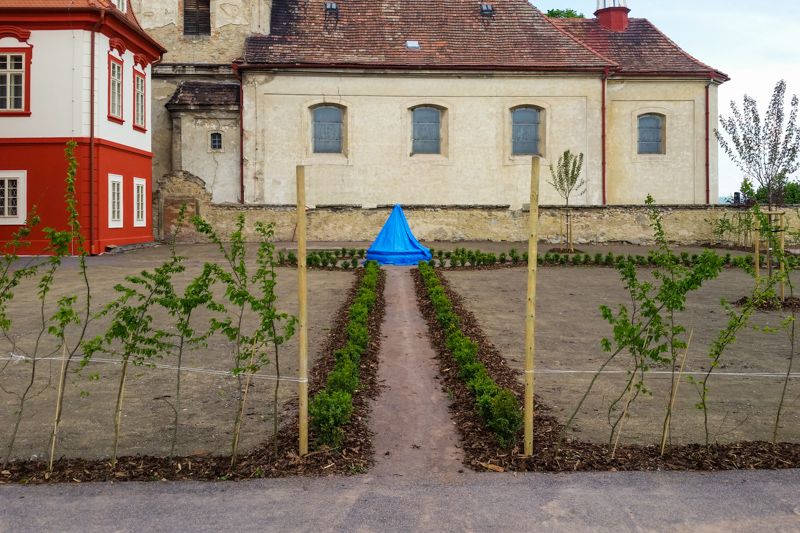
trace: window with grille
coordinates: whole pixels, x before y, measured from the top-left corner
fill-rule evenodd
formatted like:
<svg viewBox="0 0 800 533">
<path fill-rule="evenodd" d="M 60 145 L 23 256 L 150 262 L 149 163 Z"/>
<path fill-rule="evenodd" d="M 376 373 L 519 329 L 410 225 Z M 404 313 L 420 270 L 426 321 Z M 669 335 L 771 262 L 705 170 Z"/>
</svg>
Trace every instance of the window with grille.
<svg viewBox="0 0 800 533">
<path fill-rule="evenodd" d="M 527 106 L 525 107 L 519 107 L 512 110 L 512 155 L 541 155 L 541 134 L 542 112 L 539 108 Z"/>
<path fill-rule="evenodd" d="M 21 225 L 26 222 L 27 212 L 27 172 L 23 170 L 14 170 L 10 171 L 0 170 L 0 225 Z"/>
<path fill-rule="evenodd" d="M 146 226 L 146 206 L 147 202 L 146 191 L 146 180 L 142 178 L 134 178 L 134 227 L 142 227 Z"/>
<path fill-rule="evenodd" d="M 442 137 L 441 133 L 442 111 L 438 108 L 426 106 L 413 108 L 412 154 L 440 154 Z"/>
<path fill-rule="evenodd" d="M 7 111 L 25 111 L 25 68 L 26 66 L 25 55 L 20 53 L 0 53 L 0 112 Z"/>
<path fill-rule="evenodd" d="M 118 121 L 122 121 L 123 117 L 123 89 L 122 85 L 123 81 L 123 62 L 113 56 L 109 56 L 109 108 L 108 113 L 109 117 Z"/>
<path fill-rule="evenodd" d="M 210 0 L 184 0 L 184 35 L 210 35 Z"/>
<path fill-rule="evenodd" d="M 109 179 L 108 204 L 109 202 L 108 215 L 109 219 L 108 224 L 108 228 L 119 228 L 123 227 L 123 199 L 122 176 L 118 175 L 110 174 Z"/>
<path fill-rule="evenodd" d="M 222 133 L 218 132 L 211 132 L 209 139 L 209 144 L 210 150 L 215 151 L 222 151 L 223 147 L 223 137 Z"/>
<path fill-rule="evenodd" d="M 340 107 L 334 106 L 320 106 L 313 109 L 313 119 L 314 153 L 343 153 L 343 111 Z"/>
<path fill-rule="evenodd" d="M 666 117 L 659 114 L 645 114 L 638 117 L 638 154 L 665 154 L 665 131 Z"/>
<path fill-rule="evenodd" d="M 134 126 L 140 129 L 144 129 L 146 126 L 146 79 L 144 74 L 134 71 Z"/>
</svg>

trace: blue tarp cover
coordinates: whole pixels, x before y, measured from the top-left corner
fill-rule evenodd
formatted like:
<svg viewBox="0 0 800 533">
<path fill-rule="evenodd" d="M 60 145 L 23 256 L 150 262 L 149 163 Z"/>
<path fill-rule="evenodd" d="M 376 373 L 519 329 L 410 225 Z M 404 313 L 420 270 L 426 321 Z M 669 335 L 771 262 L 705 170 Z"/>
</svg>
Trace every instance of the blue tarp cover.
<svg viewBox="0 0 800 533">
<path fill-rule="evenodd" d="M 400 265 L 415 265 L 421 260 L 431 260 L 430 250 L 420 244 L 411 231 L 402 209 L 400 205 L 396 205 L 384 226 L 367 252 L 367 260 L 374 260 L 381 264 Z"/>
</svg>

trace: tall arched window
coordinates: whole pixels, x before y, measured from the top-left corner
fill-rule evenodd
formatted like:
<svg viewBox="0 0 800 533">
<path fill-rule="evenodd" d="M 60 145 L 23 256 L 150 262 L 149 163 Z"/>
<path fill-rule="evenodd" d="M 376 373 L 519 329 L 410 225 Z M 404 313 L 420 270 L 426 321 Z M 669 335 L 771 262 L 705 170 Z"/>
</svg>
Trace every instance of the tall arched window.
<svg viewBox="0 0 800 533">
<path fill-rule="evenodd" d="M 343 149 L 343 109 L 337 106 L 327 105 L 324 105 L 313 108 L 313 133 L 314 153 L 342 153 Z"/>
<path fill-rule="evenodd" d="M 638 154 L 665 154 L 665 133 L 666 117 L 663 115 L 652 113 L 640 115 L 638 118 Z"/>
<path fill-rule="evenodd" d="M 542 111 L 538 108 L 530 106 L 516 107 L 512 111 L 512 155 L 541 155 L 541 139 Z"/>
<path fill-rule="evenodd" d="M 441 148 L 442 132 L 441 128 L 442 118 L 442 112 L 439 108 L 428 106 L 422 106 L 413 108 L 412 154 L 441 154 Z"/>
</svg>

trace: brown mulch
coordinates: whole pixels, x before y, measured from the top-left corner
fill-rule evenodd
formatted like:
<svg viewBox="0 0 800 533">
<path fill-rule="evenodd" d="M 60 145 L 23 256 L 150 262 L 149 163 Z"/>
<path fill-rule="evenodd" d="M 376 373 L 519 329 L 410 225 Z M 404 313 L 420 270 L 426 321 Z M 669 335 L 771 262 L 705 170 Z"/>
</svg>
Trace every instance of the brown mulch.
<svg viewBox="0 0 800 533">
<path fill-rule="evenodd" d="M 442 386 L 452 397 L 451 414 L 461 437 L 466 466 L 478 471 L 527 471 L 550 472 L 583 471 L 644 471 L 661 470 L 684 471 L 692 470 L 707 471 L 719 470 L 800 468 L 800 444 L 790 443 L 745 442 L 709 445 L 695 444 L 668 447 L 663 458 L 658 446 L 625 445 L 618 448 L 613 459 L 607 446 L 564 437 L 557 454 L 556 447 L 564 428 L 537 396 L 535 401 L 534 442 L 534 453 L 530 458 L 522 455 L 523 430 L 519 432 L 516 446 L 510 450 L 504 450 L 497 445 L 493 435 L 485 426 L 475 411 L 474 397 L 458 376 L 457 365 L 446 347 L 443 332 L 436 321 L 435 314 L 418 270 L 414 269 L 413 274 L 420 309 L 429 326 L 429 336 L 437 352 Z M 509 367 L 505 360 L 482 332 L 473 314 L 465 308 L 459 295 L 450 288 L 446 280 L 440 276 L 440 280 L 461 322 L 463 332 L 479 345 L 478 356 L 497 383 L 514 391 L 522 404 L 525 386 L 518 380 L 519 372 Z"/>
<path fill-rule="evenodd" d="M 756 306 L 759 310 L 766 311 L 777 311 L 786 310 L 795 312 L 800 311 L 800 297 L 791 296 L 786 298 L 782 301 L 778 298 L 769 299 L 761 302 Z M 751 300 L 746 296 L 734 302 L 734 305 L 741 307 L 745 305 Z"/>
<path fill-rule="evenodd" d="M 46 476 L 46 461 L 15 461 L 0 471 L 0 484 L 9 483 L 35 484 L 53 482 L 138 481 L 248 479 L 265 477 L 350 475 L 366 471 L 374 463 L 373 436 L 367 424 L 372 402 L 381 392 L 377 376 L 381 338 L 380 331 L 385 309 L 384 294 L 385 272 L 381 271 L 378 284 L 378 300 L 369 317 L 370 344 L 361 361 L 361 388 L 353 396 L 354 409 L 351 421 L 344 427 L 345 439 L 338 449 L 323 448 L 313 451 L 313 429 L 308 436 L 312 451 L 305 458 L 297 455 L 298 438 L 297 399 L 287 402 L 281 416 L 281 426 L 277 438 L 279 454 L 276 460 L 272 440 L 266 442 L 250 452 L 239 456 L 238 463 L 234 469 L 230 469 L 230 456 L 193 456 L 170 458 L 149 456 L 120 457 L 116 468 L 112 470 L 108 460 L 59 459 L 55 464 L 53 474 Z M 309 381 L 310 398 L 325 386 L 328 375 L 336 363 L 332 353 L 346 343 L 345 329 L 349 319 L 349 309 L 356 296 L 364 271 L 359 269 L 345 302 L 336 314 L 320 358 L 310 372 Z"/>
<path fill-rule="evenodd" d="M 556 247 L 548 250 L 548 253 L 571 254 L 581 254 L 585 253 L 583 251 L 576 248 L 572 250 L 570 250 L 567 248 L 560 248 Z"/>
</svg>

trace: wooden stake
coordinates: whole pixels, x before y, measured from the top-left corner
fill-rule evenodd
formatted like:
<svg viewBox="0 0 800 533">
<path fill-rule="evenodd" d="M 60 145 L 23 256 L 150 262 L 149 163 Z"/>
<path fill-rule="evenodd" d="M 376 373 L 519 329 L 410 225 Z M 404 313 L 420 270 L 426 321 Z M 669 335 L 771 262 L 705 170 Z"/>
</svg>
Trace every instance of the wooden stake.
<svg viewBox="0 0 800 533">
<path fill-rule="evenodd" d="M 760 279 L 760 250 L 761 238 L 760 229 L 756 231 L 754 247 L 754 257 L 755 277 L 756 285 L 758 286 Z"/>
<path fill-rule="evenodd" d="M 304 456 L 308 454 L 308 347 L 307 320 L 307 267 L 306 263 L 307 255 L 306 206 L 305 166 L 296 166 L 297 195 L 297 230 L 298 252 L 298 297 L 299 301 L 298 324 L 299 358 L 298 366 L 299 378 L 298 390 L 299 398 L 299 455 Z"/>
<path fill-rule="evenodd" d="M 781 301 L 785 301 L 785 251 L 785 215 L 782 211 L 778 216 L 780 236 L 780 255 L 781 259 L 780 268 L 781 275 L 780 296 Z"/>
<path fill-rule="evenodd" d="M 533 157 L 532 161 L 530 195 L 529 223 L 528 264 L 525 352 L 525 393 L 524 416 L 524 454 L 529 457 L 533 452 L 534 400 L 535 340 L 536 283 L 537 278 L 538 232 L 540 164 L 540 157 Z"/>
</svg>

